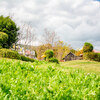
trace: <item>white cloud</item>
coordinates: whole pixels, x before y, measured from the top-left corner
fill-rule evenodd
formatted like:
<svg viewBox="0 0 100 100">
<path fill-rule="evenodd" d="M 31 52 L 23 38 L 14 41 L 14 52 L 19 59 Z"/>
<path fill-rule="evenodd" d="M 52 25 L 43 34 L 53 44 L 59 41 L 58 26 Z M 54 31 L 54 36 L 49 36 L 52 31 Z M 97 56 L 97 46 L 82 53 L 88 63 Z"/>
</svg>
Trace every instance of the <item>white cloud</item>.
<svg viewBox="0 0 100 100">
<path fill-rule="evenodd" d="M 80 44 L 82 44 L 86 41 L 90 41 L 95 45 L 96 49 L 100 48 L 98 44 L 100 41 L 99 36 L 100 38 L 100 4 L 98 1 L 90 0 L 49 0 L 51 1 L 45 0 L 1 0 L 0 3 L 0 14 L 7 15 L 10 13 L 14 13 L 14 17 L 17 23 L 31 23 L 38 33 L 40 35 L 43 33 L 43 29 L 46 28 L 46 27 L 54 30 L 60 35 L 61 39 L 67 42 L 72 45 L 72 47 L 76 48 L 80 48 Z"/>
</svg>

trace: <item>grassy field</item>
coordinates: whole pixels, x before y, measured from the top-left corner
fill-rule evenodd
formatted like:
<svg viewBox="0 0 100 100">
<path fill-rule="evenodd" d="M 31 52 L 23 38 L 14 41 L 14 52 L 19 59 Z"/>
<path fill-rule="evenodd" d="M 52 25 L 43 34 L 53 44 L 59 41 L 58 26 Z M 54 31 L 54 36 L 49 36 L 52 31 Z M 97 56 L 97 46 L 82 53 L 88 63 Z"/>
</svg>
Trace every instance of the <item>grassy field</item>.
<svg viewBox="0 0 100 100">
<path fill-rule="evenodd" d="M 59 64 L 50 63 L 42 61 L 40 62 L 34 62 L 34 63 L 18 61 L 19 60 L 2 59 L 1 57 L 0 62 L 0 100 L 100 100 L 100 63 L 98 62 L 86 61 L 80 60 L 82 61 L 75 61 L 63 62 Z"/>
<path fill-rule="evenodd" d="M 79 69 L 86 70 L 84 71 L 91 73 L 89 72 L 93 72 L 100 75 L 100 62 L 91 61 L 81 60 L 75 60 L 77 61 L 72 61 L 61 63 L 61 66 L 64 66 L 61 68 L 66 69 L 70 68 L 69 69 L 71 68 L 74 69 Z"/>
</svg>

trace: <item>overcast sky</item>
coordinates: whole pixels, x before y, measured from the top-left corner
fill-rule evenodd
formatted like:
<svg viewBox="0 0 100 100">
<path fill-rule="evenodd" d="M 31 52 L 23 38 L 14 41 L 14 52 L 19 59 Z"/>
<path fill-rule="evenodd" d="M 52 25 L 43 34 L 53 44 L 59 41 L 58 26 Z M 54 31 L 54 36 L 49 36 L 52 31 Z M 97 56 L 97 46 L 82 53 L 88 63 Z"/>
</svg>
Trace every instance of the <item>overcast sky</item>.
<svg viewBox="0 0 100 100">
<path fill-rule="evenodd" d="M 31 23 L 33 28 L 34 28 L 40 37 L 43 32 L 44 28 L 47 28 L 56 31 L 60 37 L 60 39 L 69 44 L 75 49 L 80 48 L 83 46 L 84 42 L 91 42 L 94 46 L 96 50 L 100 50 L 100 2 L 99 2 L 100 0 L 0 0 L 0 15 L 2 15 L 6 16 L 10 14 L 13 15 L 14 13 L 14 19 L 18 25 L 25 23 Z"/>
</svg>

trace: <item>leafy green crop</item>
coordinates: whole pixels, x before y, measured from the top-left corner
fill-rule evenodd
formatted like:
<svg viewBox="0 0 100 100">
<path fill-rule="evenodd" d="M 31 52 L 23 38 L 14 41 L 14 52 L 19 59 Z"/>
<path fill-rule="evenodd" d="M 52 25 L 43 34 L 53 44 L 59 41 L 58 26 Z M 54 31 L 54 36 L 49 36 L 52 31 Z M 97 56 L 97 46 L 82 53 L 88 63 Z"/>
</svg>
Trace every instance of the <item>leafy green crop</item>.
<svg viewBox="0 0 100 100">
<path fill-rule="evenodd" d="M 46 63 L 48 62 L 42 62 L 38 64 L 38 62 L 31 63 L 27 62 L 23 62 L 14 60 L 7 60 L 3 59 L 1 60 L 0 61 L 0 100 L 100 100 L 100 76 L 97 75 L 93 73 L 88 73 L 88 74 L 81 70 L 75 70 L 71 69 L 71 71 L 67 73 L 67 72 L 61 70 L 56 67 L 53 66 L 53 64 L 45 66 L 46 68 L 42 69 L 44 68 L 38 67 L 42 64 Z"/>
</svg>

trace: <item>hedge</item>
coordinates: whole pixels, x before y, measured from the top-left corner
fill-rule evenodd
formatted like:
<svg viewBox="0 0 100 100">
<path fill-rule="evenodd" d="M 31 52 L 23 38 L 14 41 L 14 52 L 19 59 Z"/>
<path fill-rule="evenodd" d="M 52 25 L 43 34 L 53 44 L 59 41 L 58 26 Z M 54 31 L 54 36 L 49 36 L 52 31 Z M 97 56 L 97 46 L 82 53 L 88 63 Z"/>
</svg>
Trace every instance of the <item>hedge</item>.
<svg viewBox="0 0 100 100">
<path fill-rule="evenodd" d="M 0 56 L 6 58 L 17 59 L 21 59 L 21 56 L 17 53 L 19 52 L 8 49 L 0 49 Z"/>
<path fill-rule="evenodd" d="M 21 57 L 22 62 L 23 61 L 27 61 L 34 62 L 35 60 L 31 58 L 23 56 L 22 54 Z"/>
<path fill-rule="evenodd" d="M 100 61 L 100 53 L 88 52 L 83 54 L 83 59 L 88 60 Z"/>
<path fill-rule="evenodd" d="M 52 62 L 56 63 L 60 64 L 59 63 L 58 59 L 54 58 L 50 58 L 49 57 L 48 62 Z"/>
<path fill-rule="evenodd" d="M 34 59 L 27 57 L 24 56 L 19 54 L 18 52 L 13 50 L 7 49 L 0 49 L 0 57 L 8 58 L 22 60 L 23 61 L 27 61 L 34 62 Z"/>
</svg>

